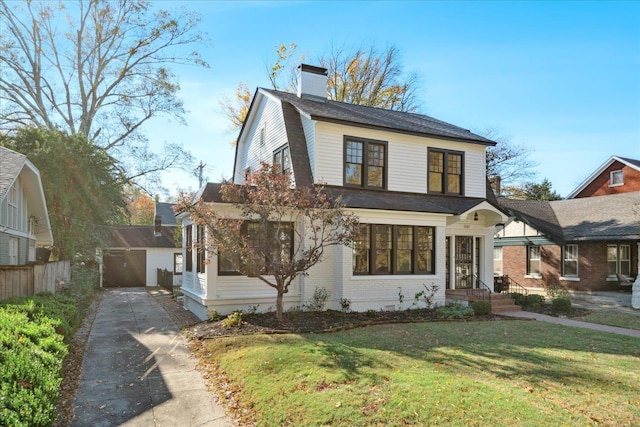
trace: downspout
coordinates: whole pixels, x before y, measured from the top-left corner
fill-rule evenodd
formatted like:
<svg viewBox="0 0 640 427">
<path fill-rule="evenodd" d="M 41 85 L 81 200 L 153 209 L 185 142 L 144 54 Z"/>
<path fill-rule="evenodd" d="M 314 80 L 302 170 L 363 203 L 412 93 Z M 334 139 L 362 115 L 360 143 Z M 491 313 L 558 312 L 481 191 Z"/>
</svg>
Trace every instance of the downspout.
<svg viewBox="0 0 640 427">
<path fill-rule="evenodd" d="M 634 283 L 632 287 L 632 307 L 635 309 L 640 309 L 640 242 L 637 243 L 638 249 L 637 255 L 638 260 L 638 264 L 636 272 L 636 278 Z"/>
</svg>

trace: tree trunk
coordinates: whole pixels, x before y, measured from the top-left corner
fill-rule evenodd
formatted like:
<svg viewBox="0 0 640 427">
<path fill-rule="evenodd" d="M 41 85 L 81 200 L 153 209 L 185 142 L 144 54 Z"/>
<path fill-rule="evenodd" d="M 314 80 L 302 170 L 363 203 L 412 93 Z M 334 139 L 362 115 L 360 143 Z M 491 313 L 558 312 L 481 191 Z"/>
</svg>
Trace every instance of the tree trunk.
<svg viewBox="0 0 640 427">
<path fill-rule="evenodd" d="M 283 299 L 284 293 L 281 289 L 277 289 L 276 308 L 276 318 L 280 321 L 282 320 L 283 314 Z"/>
</svg>

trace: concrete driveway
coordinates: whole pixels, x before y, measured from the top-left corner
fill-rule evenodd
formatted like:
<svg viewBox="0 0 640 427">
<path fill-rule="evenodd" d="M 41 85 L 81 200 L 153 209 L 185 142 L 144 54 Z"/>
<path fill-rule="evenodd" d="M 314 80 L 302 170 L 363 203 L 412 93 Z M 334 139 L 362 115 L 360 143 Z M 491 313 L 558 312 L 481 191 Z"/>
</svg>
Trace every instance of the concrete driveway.
<svg viewBox="0 0 640 427">
<path fill-rule="evenodd" d="M 136 426 L 229 426 L 233 425 L 214 395 L 208 392 L 202 376 L 195 368 L 195 361 L 188 349 L 186 340 L 161 306 L 142 288 L 120 288 L 104 291 L 89 337 L 85 351 L 80 385 L 74 401 L 75 418 L 71 425 L 79 427 Z"/>
</svg>

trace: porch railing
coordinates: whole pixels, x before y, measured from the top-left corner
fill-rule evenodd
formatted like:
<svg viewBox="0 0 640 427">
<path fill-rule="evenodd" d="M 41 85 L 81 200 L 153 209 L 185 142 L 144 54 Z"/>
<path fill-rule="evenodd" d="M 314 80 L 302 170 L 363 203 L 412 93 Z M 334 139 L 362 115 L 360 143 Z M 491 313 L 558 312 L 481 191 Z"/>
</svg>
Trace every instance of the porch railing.
<svg viewBox="0 0 640 427">
<path fill-rule="evenodd" d="M 507 275 L 502 276 L 496 276 L 494 279 L 494 289 L 496 289 L 496 292 L 505 293 L 520 293 L 526 295 L 528 294 L 528 290 L 523 286 L 518 283 Z"/>
<path fill-rule="evenodd" d="M 479 299 L 490 299 L 490 295 L 492 292 L 490 288 L 476 275 L 469 276 L 476 285 L 475 287 L 465 288 L 461 288 L 466 291 L 466 296 L 472 296 Z"/>
</svg>

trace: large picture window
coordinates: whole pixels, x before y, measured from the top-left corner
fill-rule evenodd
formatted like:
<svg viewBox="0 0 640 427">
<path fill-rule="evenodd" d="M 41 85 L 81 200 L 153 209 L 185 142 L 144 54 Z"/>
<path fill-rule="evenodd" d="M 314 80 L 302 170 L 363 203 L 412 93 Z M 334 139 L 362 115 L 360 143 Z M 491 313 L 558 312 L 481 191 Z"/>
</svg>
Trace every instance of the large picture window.
<svg viewBox="0 0 640 427">
<path fill-rule="evenodd" d="M 631 249 L 630 245 L 624 244 L 608 244 L 607 249 L 608 275 L 611 276 L 618 274 L 629 276 L 631 272 Z"/>
<path fill-rule="evenodd" d="M 445 150 L 440 150 L 430 149 L 428 153 L 428 192 L 433 193 L 463 195 L 463 163 L 464 157 L 462 152 L 456 152 Z"/>
<path fill-rule="evenodd" d="M 254 252 L 262 252 L 264 256 L 261 261 L 260 269 L 267 274 L 276 267 L 278 263 L 289 263 L 293 257 L 294 231 L 292 223 L 269 223 L 269 227 L 274 227 L 274 229 L 265 230 L 262 224 L 253 222 L 245 222 L 242 227 L 242 232 L 246 237 L 247 244 L 252 248 Z M 238 270 L 240 265 L 241 261 L 239 256 L 229 256 L 219 251 L 218 256 L 218 275 L 236 275 L 240 274 Z M 274 236 L 277 232 L 278 237 L 277 242 L 269 240 L 269 236 Z"/>
<path fill-rule="evenodd" d="M 387 143 L 383 141 L 379 141 L 350 137 L 346 136 L 344 140 L 344 184 L 347 186 L 353 186 L 382 189 L 386 188 L 387 184 L 386 170 L 387 168 Z"/>
<path fill-rule="evenodd" d="M 435 227 L 401 226 L 374 224 L 360 224 L 354 239 L 353 262 L 353 273 L 357 275 L 368 274 L 435 274 L 434 262 L 435 250 Z"/>
<path fill-rule="evenodd" d="M 527 275 L 535 277 L 541 277 L 541 250 L 540 246 L 527 246 Z"/>
<path fill-rule="evenodd" d="M 574 244 L 569 245 L 564 245 L 562 252 L 563 256 L 562 257 L 563 261 L 562 266 L 562 275 L 565 277 L 578 277 L 578 246 Z"/>
</svg>

